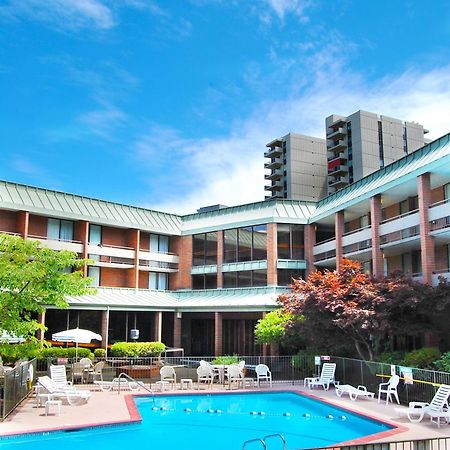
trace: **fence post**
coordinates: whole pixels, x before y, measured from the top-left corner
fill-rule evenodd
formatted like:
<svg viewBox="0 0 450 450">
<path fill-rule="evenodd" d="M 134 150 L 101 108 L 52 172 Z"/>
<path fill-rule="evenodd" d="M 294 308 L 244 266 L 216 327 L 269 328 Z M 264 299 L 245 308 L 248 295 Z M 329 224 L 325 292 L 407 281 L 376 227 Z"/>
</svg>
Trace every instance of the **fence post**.
<svg viewBox="0 0 450 450">
<path fill-rule="evenodd" d="M 363 362 L 361 359 L 360 363 L 360 367 L 361 381 L 361 385 L 365 385 L 364 381 L 363 366 Z"/>
</svg>

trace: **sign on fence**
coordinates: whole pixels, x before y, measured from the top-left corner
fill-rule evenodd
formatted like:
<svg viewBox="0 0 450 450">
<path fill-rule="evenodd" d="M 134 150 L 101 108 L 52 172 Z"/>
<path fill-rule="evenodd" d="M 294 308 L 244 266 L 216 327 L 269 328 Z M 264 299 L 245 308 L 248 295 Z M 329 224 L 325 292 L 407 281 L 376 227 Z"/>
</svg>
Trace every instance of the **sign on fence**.
<svg viewBox="0 0 450 450">
<path fill-rule="evenodd" d="M 401 366 L 400 369 L 401 374 L 404 380 L 404 384 L 408 384 L 412 385 L 413 383 L 413 372 L 411 367 L 405 367 Z"/>
</svg>

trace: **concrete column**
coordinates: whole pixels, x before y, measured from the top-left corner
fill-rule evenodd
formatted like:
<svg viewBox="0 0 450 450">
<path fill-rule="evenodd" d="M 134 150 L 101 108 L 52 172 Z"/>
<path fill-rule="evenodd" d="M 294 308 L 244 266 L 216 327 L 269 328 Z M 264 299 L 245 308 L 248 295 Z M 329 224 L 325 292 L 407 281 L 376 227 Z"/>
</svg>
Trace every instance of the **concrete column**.
<svg viewBox="0 0 450 450">
<path fill-rule="evenodd" d="M 418 199 L 419 207 L 420 229 L 421 258 L 422 266 L 422 282 L 432 285 L 432 276 L 435 268 L 434 247 L 434 241 L 430 234 L 431 229 L 429 219 L 429 207 L 431 203 L 430 173 L 426 173 L 418 177 Z"/>
<path fill-rule="evenodd" d="M 273 223 L 268 224 L 267 237 L 267 285 L 271 286 L 275 286 L 278 284 L 277 275 L 277 261 L 278 257 L 277 246 L 277 224 Z"/>
<path fill-rule="evenodd" d="M 304 244 L 305 250 L 306 270 L 306 274 L 305 272 L 306 277 L 310 275 L 315 269 L 314 264 L 314 260 L 313 249 L 316 243 L 316 224 L 306 224 L 304 230 Z"/>
<path fill-rule="evenodd" d="M 219 356 L 222 355 L 223 347 L 222 335 L 223 331 L 222 324 L 222 313 L 218 312 L 215 312 L 215 324 L 214 345 L 214 350 L 215 356 Z"/>
<path fill-rule="evenodd" d="M 336 270 L 340 270 L 342 262 L 343 254 L 343 250 L 342 239 L 344 232 L 344 211 L 338 211 L 335 215 L 335 231 L 336 253 Z"/>
<path fill-rule="evenodd" d="M 175 348 L 179 348 L 182 346 L 181 339 L 181 330 L 182 330 L 181 326 L 182 322 L 182 318 L 177 316 L 180 314 L 180 315 L 183 313 L 175 312 L 174 313 L 173 336 L 173 345 Z"/>
<path fill-rule="evenodd" d="M 27 211 L 19 211 L 17 214 L 17 227 L 18 231 L 24 240 L 28 238 L 29 222 L 29 212 Z"/>
<path fill-rule="evenodd" d="M 40 313 L 38 317 L 38 321 L 41 325 L 45 326 L 45 319 L 46 313 L 45 311 L 41 313 Z M 44 330 L 38 330 L 37 333 L 37 339 L 39 339 L 42 343 L 44 340 L 44 334 L 45 334 Z"/>
<path fill-rule="evenodd" d="M 221 230 L 217 232 L 217 288 L 222 288 L 223 286 L 223 272 L 222 274 L 223 257 L 224 244 L 223 237 L 224 235 L 222 230 Z"/>
<path fill-rule="evenodd" d="M 109 310 L 104 310 L 106 311 L 102 311 L 101 324 L 101 330 L 102 341 L 101 345 L 103 349 L 106 349 L 108 344 L 107 340 L 108 340 L 109 317 Z"/>
<path fill-rule="evenodd" d="M 383 277 L 384 273 L 383 260 L 382 254 L 380 246 L 380 224 L 382 216 L 381 199 L 380 194 L 370 198 L 371 229 L 372 253 L 372 274 L 375 278 L 379 278 Z"/>
<path fill-rule="evenodd" d="M 154 321 L 154 340 L 158 342 L 161 342 L 162 338 L 162 311 L 158 311 L 154 313 L 155 320 Z"/>
</svg>

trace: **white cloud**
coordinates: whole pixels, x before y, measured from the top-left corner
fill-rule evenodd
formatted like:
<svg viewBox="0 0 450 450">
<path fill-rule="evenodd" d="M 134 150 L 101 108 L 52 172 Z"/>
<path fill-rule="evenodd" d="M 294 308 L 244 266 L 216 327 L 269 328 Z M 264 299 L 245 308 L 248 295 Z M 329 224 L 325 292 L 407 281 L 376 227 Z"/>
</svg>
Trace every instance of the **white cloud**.
<svg viewBox="0 0 450 450">
<path fill-rule="evenodd" d="M 176 137 L 175 144 L 172 148 L 174 161 L 178 157 L 183 166 L 182 177 L 197 180 L 190 190 L 176 190 L 157 205 L 151 197 L 147 202 L 153 208 L 180 213 L 194 212 L 198 207 L 219 203 L 233 205 L 263 200 L 264 172 L 263 168 L 265 144 L 274 138 L 292 131 L 321 137 L 325 135 L 324 125 L 325 117 L 333 113 L 347 115 L 361 109 L 421 123 L 430 130 L 429 137 L 434 138 L 449 132 L 448 113 L 450 109 L 450 66 L 424 72 L 412 69 L 401 74 L 387 77 L 371 85 L 358 74 L 348 72 L 336 66 L 335 71 L 326 73 L 319 70 L 309 88 L 294 96 L 277 102 L 263 102 L 257 106 L 254 113 L 245 120 L 235 124 L 227 137 L 214 139 L 188 140 L 172 130 L 172 136 Z M 142 151 L 139 155 L 142 163 L 149 155 Z M 152 144 L 159 141 L 156 137 Z"/>
<path fill-rule="evenodd" d="M 59 30 L 77 30 L 89 28 L 98 29 L 108 29 L 115 26 L 115 22 L 112 11 L 105 4 L 98 0 L 52 0 L 48 1 L 36 0 L 9 0 L 8 3 L 0 7 L 0 16 L 8 19 L 19 20 L 27 19 L 46 23 Z"/>
<path fill-rule="evenodd" d="M 313 2 L 310 0 L 263 0 L 263 2 L 266 6 L 270 8 L 270 12 L 275 14 L 279 20 L 283 21 L 286 15 L 290 14 L 294 14 L 299 18 L 302 23 L 306 23 L 310 20 L 306 13 L 307 9 L 312 6 Z M 270 16 L 267 15 L 267 11 L 263 12 L 259 17 L 266 23 L 271 21 Z"/>
</svg>

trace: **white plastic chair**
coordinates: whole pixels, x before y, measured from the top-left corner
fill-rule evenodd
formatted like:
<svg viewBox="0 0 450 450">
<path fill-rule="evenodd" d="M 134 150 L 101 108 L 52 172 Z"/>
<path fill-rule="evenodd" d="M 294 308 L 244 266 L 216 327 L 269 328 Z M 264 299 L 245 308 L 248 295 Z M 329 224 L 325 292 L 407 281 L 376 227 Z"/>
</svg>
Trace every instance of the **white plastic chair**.
<svg viewBox="0 0 450 450">
<path fill-rule="evenodd" d="M 215 376 L 213 370 L 209 367 L 205 365 L 200 365 L 197 369 L 197 386 L 199 389 L 200 383 L 205 382 L 212 388 L 213 381 Z"/>
<path fill-rule="evenodd" d="M 256 366 L 255 370 L 257 377 L 257 383 L 258 387 L 260 387 L 260 383 L 261 381 L 265 381 L 269 382 L 270 387 L 272 387 L 272 375 L 267 365 L 263 364 L 260 364 Z"/>
<path fill-rule="evenodd" d="M 91 391 L 77 389 L 72 386 L 61 387 L 55 383 L 52 379 L 47 376 L 38 377 L 37 381 L 38 385 L 46 392 L 41 391 L 37 394 L 37 399 L 38 405 L 42 399 L 42 398 L 46 398 L 48 400 L 61 399 L 65 399 L 71 405 L 77 405 L 87 403 L 91 395 Z"/>
<path fill-rule="evenodd" d="M 238 388 L 243 385 L 243 374 L 240 368 L 239 364 L 232 364 L 228 366 L 225 374 L 230 391 L 232 388 L 233 384 L 237 385 Z"/>
<path fill-rule="evenodd" d="M 379 384 L 378 395 L 378 404 L 381 398 L 381 394 L 386 394 L 386 405 L 392 400 L 391 396 L 394 396 L 398 404 L 400 404 L 397 389 L 400 379 L 398 375 L 392 375 L 388 382 L 382 383 Z"/>
<path fill-rule="evenodd" d="M 408 408 L 396 408 L 396 411 L 399 416 L 406 415 L 411 422 L 415 423 L 420 422 L 427 414 L 430 418 L 430 421 L 436 423 L 440 428 L 441 420 L 442 419 L 449 424 L 450 418 L 450 413 L 448 410 L 448 399 L 450 395 L 450 385 L 441 385 L 435 394 L 430 403 L 418 402 L 410 402 Z"/>
<path fill-rule="evenodd" d="M 324 390 L 328 390 L 331 383 L 333 383 L 336 387 L 337 382 L 335 381 L 335 377 L 336 363 L 324 363 L 322 367 L 321 373 L 319 378 L 313 379 L 309 381 L 309 387 L 312 388 L 316 386 L 322 386 Z"/>
<path fill-rule="evenodd" d="M 167 382 L 171 383 L 173 388 L 175 388 L 176 382 L 176 374 L 174 368 L 171 366 L 162 366 L 160 370 L 160 381 L 163 382 Z"/>
</svg>

